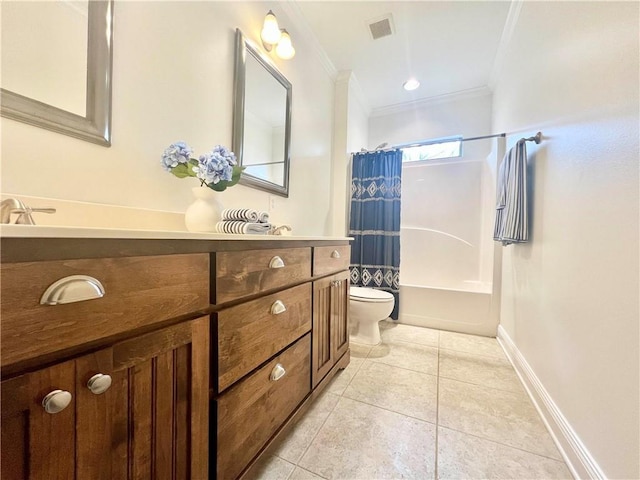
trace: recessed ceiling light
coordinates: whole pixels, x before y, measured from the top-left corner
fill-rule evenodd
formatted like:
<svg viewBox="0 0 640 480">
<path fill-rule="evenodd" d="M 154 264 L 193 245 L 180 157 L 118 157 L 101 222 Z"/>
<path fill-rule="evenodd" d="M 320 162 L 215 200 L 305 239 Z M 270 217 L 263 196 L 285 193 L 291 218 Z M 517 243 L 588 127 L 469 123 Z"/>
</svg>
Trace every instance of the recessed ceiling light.
<svg viewBox="0 0 640 480">
<path fill-rule="evenodd" d="M 410 91 L 417 89 L 420 85 L 420 83 L 417 79 L 413 78 L 408 79 L 405 83 L 404 81 L 403 87 L 405 90 Z"/>
</svg>

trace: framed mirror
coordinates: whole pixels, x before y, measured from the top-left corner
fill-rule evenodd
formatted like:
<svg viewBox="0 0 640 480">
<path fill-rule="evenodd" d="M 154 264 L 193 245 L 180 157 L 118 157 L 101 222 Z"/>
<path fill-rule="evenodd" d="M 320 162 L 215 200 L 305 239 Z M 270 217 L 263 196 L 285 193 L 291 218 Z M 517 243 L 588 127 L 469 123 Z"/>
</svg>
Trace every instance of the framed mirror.
<svg viewBox="0 0 640 480">
<path fill-rule="evenodd" d="M 5 117 L 105 146 L 111 146 L 111 93 L 113 0 L 59 0 L 55 1 L 19 2 L 2 2 L 2 85 L 0 89 L 0 114 Z"/>
<path fill-rule="evenodd" d="M 238 28 L 236 35 L 235 87 L 233 125 L 233 150 L 237 157 L 240 165 L 246 167 L 242 175 L 240 183 L 283 196 L 288 197 L 289 187 L 289 153 L 290 141 L 292 85 L 275 67 L 272 63 L 247 41 Z"/>
</svg>

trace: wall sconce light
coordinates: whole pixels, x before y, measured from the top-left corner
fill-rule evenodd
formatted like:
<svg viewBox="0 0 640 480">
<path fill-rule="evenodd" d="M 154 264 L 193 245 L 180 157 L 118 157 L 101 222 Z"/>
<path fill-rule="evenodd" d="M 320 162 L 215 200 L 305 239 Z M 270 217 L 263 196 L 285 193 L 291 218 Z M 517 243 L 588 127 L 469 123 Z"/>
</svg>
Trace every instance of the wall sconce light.
<svg viewBox="0 0 640 480">
<path fill-rule="evenodd" d="M 267 52 L 271 52 L 275 46 L 275 52 L 278 57 L 287 60 L 292 58 L 295 54 L 295 50 L 292 44 L 290 36 L 286 29 L 280 29 L 275 16 L 270 9 L 265 18 L 262 31 L 261 32 L 261 38 L 263 46 Z"/>
</svg>

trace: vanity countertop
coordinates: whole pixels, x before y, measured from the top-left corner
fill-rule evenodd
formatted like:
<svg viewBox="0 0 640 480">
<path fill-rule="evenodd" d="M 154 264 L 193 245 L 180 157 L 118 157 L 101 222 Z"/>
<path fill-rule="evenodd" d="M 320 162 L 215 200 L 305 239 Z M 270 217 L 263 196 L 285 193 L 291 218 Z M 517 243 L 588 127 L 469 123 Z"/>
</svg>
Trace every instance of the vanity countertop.
<svg viewBox="0 0 640 480">
<path fill-rule="evenodd" d="M 24 225 L 9 224 L 0 226 L 0 237 L 5 238 L 17 237 L 24 238 L 89 238 L 134 239 L 164 239 L 213 240 L 241 240 L 245 241 L 284 240 L 352 240 L 348 237 L 306 236 L 264 235 L 206 233 L 196 233 L 185 231 L 171 231 L 140 229 L 130 229 L 83 227 Z"/>
<path fill-rule="evenodd" d="M 153 255 L 248 250 L 255 248 L 292 248 L 304 246 L 315 246 L 349 244 L 350 237 L 318 236 L 251 235 L 208 233 L 195 233 L 184 231 L 172 231 L 133 229 L 53 226 L 8 224 L 0 227 L 1 246 L 0 253 L 3 262 L 16 262 L 121 256 Z"/>
</svg>

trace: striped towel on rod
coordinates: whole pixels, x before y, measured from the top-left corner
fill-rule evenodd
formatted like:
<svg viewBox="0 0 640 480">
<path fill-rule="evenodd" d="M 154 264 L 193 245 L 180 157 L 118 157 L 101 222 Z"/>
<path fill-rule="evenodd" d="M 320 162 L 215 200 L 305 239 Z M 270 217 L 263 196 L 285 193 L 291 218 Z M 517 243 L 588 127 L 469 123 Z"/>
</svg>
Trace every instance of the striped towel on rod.
<svg viewBox="0 0 640 480">
<path fill-rule="evenodd" d="M 529 237 L 528 226 L 528 219 L 527 164 L 526 141 L 522 139 L 507 152 L 499 169 L 497 185 L 496 218 L 494 232 L 494 241 L 500 241 L 505 246 L 510 244 L 527 242 Z"/>
<path fill-rule="evenodd" d="M 232 221 L 236 220 L 239 221 L 251 222 L 268 223 L 269 219 L 269 214 L 266 212 L 260 212 L 253 209 L 248 209 L 224 209 L 222 212 L 222 220 L 225 221 L 231 220 Z"/>
<path fill-rule="evenodd" d="M 221 221 L 216 224 L 216 230 L 218 233 L 237 234 L 267 234 L 271 227 L 271 223 L 263 223 L 239 221 Z"/>
</svg>

